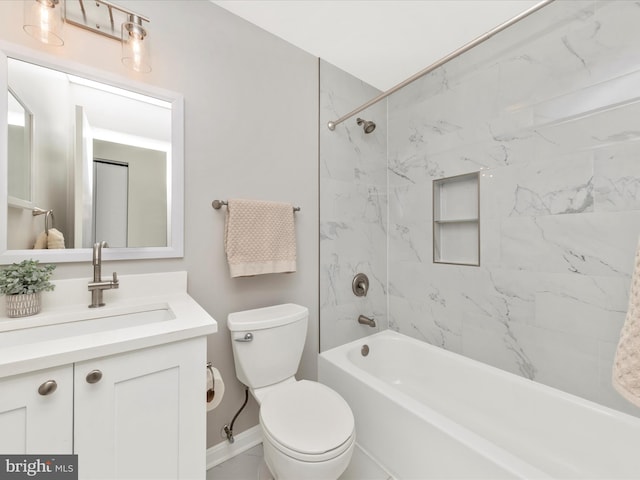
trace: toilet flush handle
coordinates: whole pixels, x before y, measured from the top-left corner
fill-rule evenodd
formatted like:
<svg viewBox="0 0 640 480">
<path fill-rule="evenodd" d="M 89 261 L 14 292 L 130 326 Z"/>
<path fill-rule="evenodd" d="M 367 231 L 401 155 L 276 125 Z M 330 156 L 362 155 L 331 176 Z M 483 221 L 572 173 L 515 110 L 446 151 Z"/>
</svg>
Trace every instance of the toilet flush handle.
<svg viewBox="0 0 640 480">
<path fill-rule="evenodd" d="M 234 341 L 239 342 L 251 342 L 253 339 L 253 334 L 250 332 L 249 332 L 245 334 L 244 337 L 235 338 Z"/>
</svg>

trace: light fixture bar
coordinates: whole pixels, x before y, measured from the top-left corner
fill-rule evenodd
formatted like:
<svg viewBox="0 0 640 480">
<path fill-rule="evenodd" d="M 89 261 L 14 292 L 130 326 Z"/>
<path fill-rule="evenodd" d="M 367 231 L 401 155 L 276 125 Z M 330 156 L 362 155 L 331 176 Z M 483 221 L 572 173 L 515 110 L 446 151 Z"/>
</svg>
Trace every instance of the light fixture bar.
<svg viewBox="0 0 640 480">
<path fill-rule="evenodd" d="M 119 41 L 121 40 L 121 34 L 120 27 L 123 23 L 127 22 L 131 15 L 146 22 L 150 22 L 149 18 L 143 16 L 123 7 L 112 3 L 106 0 L 93 0 L 86 2 L 83 0 L 65 0 L 64 18 L 65 22 L 70 24 Z"/>
</svg>

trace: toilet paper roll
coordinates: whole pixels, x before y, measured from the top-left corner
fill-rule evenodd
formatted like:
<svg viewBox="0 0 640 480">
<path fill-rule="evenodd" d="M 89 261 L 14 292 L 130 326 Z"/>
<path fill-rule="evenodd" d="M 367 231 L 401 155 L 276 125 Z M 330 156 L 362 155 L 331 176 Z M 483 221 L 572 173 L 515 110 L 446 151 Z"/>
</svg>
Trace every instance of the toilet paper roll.
<svg viewBox="0 0 640 480">
<path fill-rule="evenodd" d="M 207 392 L 213 389 L 213 397 L 211 401 L 207 401 L 207 411 L 215 409 L 221 402 L 223 398 L 225 390 L 225 385 L 221 375 L 218 369 L 209 365 L 207 368 Z M 207 400 L 209 400 L 209 395 L 207 395 Z"/>
</svg>

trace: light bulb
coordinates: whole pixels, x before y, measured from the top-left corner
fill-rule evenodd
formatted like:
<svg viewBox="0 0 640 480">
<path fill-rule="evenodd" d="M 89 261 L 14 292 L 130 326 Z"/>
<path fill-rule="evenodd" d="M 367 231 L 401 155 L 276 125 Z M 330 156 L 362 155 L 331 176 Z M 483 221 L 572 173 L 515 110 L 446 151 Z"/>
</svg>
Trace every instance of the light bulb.
<svg viewBox="0 0 640 480">
<path fill-rule="evenodd" d="M 150 54 L 150 46 L 146 31 L 142 25 L 142 19 L 135 15 L 129 15 L 129 21 L 122 23 L 122 63 L 135 71 L 140 72 L 147 73 L 151 71 Z"/>
</svg>

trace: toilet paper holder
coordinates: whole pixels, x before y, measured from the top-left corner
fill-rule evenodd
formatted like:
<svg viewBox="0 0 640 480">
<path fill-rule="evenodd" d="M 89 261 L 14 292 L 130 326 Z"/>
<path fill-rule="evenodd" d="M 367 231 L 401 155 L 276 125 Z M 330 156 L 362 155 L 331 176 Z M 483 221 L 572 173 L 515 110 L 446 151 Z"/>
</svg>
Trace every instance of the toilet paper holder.
<svg viewBox="0 0 640 480">
<path fill-rule="evenodd" d="M 214 374 L 211 362 L 207 362 L 206 366 L 210 375 L 211 375 L 212 380 L 211 384 L 211 388 L 208 388 L 206 394 L 206 402 L 208 403 L 212 402 L 215 396 L 215 387 Z"/>
</svg>

